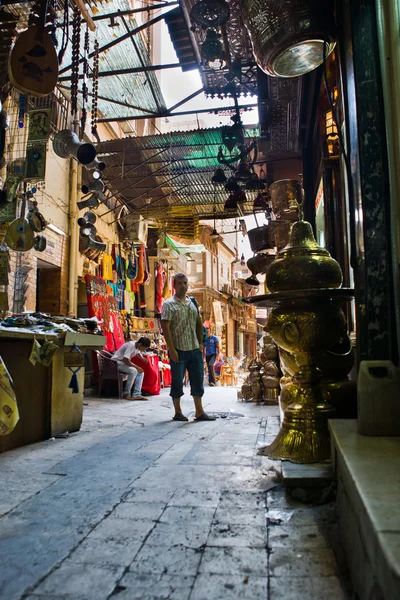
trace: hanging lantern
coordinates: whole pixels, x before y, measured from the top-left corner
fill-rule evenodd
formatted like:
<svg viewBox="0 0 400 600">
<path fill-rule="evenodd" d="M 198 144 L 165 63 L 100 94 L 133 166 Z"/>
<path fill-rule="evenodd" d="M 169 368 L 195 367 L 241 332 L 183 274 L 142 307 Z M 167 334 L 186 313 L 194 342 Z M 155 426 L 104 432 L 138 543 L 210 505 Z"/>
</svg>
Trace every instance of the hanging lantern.
<svg viewBox="0 0 400 600">
<path fill-rule="evenodd" d="M 239 163 L 237 171 L 235 173 L 235 178 L 241 180 L 246 181 L 251 177 L 252 173 L 248 164 L 243 158 Z"/>
<path fill-rule="evenodd" d="M 334 119 L 332 110 L 330 110 L 325 113 L 325 128 L 327 145 L 328 155 L 331 156 L 335 155 L 335 156 L 339 155 L 339 139 L 338 130 Z"/>
<path fill-rule="evenodd" d="M 283 3 L 275 0 L 242 0 L 241 6 L 243 19 L 251 40 L 255 57 L 259 67 L 268 75 L 283 77 L 294 77 L 306 74 L 319 66 L 323 61 L 323 55 L 328 56 L 332 51 L 335 45 L 334 37 L 334 25 L 333 0 L 287 0 Z"/>
<path fill-rule="evenodd" d="M 219 34 L 214 29 L 207 29 L 206 38 L 201 48 L 201 54 L 202 60 L 205 66 L 212 69 L 217 70 L 223 69 L 226 65 L 225 55 L 222 43 L 219 38 Z"/>
<path fill-rule="evenodd" d="M 225 202 L 224 209 L 225 210 L 237 210 L 237 200 L 235 199 L 233 194 L 231 194 L 227 199 Z"/>
<path fill-rule="evenodd" d="M 227 179 L 224 172 L 222 168 L 217 168 L 212 179 L 211 178 L 212 183 L 219 183 L 223 184 L 226 183 Z"/>
<path fill-rule="evenodd" d="M 269 208 L 268 205 L 268 196 L 266 192 L 263 192 L 258 194 L 254 201 L 253 205 L 253 209 L 261 209 L 266 210 Z"/>
<path fill-rule="evenodd" d="M 191 20 L 204 29 L 211 27 L 220 27 L 225 25 L 229 18 L 230 13 L 228 4 L 223 0 L 201 0 L 195 3 L 192 8 L 190 14 Z"/>
<path fill-rule="evenodd" d="M 235 178 L 233 177 L 229 177 L 225 186 L 225 189 L 226 191 L 235 192 L 239 189 L 239 186 Z"/>
<path fill-rule="evenodd" d="M 265 185 L 260 180 L 257 174 L 258 173 L 251 173 L 250 177 L 246 183 L 245 189 L 248 190 L 252 191 L 257 190 L 263 190 L 265 189 Z"/>
</svg>

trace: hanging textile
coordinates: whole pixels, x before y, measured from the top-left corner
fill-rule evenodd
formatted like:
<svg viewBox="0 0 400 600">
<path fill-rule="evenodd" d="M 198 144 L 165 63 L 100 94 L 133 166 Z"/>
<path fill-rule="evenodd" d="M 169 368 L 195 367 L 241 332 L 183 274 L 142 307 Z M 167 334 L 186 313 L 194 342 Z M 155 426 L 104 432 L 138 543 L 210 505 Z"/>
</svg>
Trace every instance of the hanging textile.
<svg viewBox="0 0 400 600">
<path fill-rule="evenodd" d="M 145 248 L 143 244 L 140 247 L 139 255 L 138 260 L 138 267 L 137 274 L 135 279 L 135 283 L 140 285 L 143 281 L 144 277 L 144 254 Z"/>
<path fill-rule="evenodd" d="M 130 253 L 128 259 L 127 276 L 130 280 L 134 280 L 136 278 L 137 274 L 137 260 L 135 248 L 134 244 L 132 242 Z"/>
<path fill-rule="evenodd" d="M 113 336 L 115 349 L 118 350 L 125 342 L 122 324 L 120 319 L 119 314 L 113 312 L 111 315 L 113 326 Z"/>
<path fill-rule="evenodd" d="M 145 293 L 145 289 L 143 285 L 139 285 L 139 298 L 140 312 L 140 316 L 145 317 L 146 315 L 146 304 Z"/>
<path fill-rule="evenodd" d="M 167 299 L 171 297 L 172 295 L 172 293 L 169 282 L 169 271 L 168 268 L 166 274 L 165 279 L 165 283 L 164 283 L 162 295 L 163 299 Z"/>
<path fill-rule="evenodd" d="M 102 261 L 102 273 L 103 279 L 110 281 L 112 281 L 113 276 L 112 269 L 114 263 L 112 258 L 111 255 L 105 254 L 103 254 Z"/>
<path fill-rule="evenodd" d="M 156 265 L 155 289 L 155 317 L 160 316 L 162 307 L 163 300 L 162 295 L 164 285 L 163 272 L 163 268 L 160 263 Z"/>
<path fill-rule="evenodd" d="M 147 285 L 149 284 L 151 280 L 151 276 L 148 256 L 146 248 L 144 248 L 144 272 L 143 285 Z"/>
</svg>

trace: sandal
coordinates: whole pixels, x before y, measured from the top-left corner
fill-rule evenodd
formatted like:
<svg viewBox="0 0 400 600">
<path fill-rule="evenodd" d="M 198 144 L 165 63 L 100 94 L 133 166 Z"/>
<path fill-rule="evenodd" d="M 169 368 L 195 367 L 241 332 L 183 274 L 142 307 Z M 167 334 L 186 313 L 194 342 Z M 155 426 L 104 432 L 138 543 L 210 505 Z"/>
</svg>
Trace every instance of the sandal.
<svg viewBox="0 0 400 600">
<path fill-rule="evenodd" d="M 204 412 L 201 416 L 197 417 L 195 417 L 194 421 L 213 421 L 217 419 L 217 417 L 211 416 Z"/>
<path fill-rule="evenodd" d="M 175 415 L 174 414 L 173 420 L 178 421 L 186 421 L 190 420 L 182 413 L 179 413 Z"/>
</svg>

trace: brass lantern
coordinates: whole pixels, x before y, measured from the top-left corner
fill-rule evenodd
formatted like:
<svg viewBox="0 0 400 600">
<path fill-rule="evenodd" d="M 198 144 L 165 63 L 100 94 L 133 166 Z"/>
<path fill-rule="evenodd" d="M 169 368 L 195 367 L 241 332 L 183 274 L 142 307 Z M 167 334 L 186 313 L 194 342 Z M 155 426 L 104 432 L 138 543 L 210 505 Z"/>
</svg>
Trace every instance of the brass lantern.
<svg viewBox="0 0 400 600">
<path fill-rule="evenodd" d="M 328 56 L 335 46 L 333 26 L 334 21 L 333 10 L 333 0 L 287 0 L 283 2 L 276 0 L 241 0 L 242 13 L 252 44 L 255 57 L 259 67 L 269 75 L 281 77 L 294 77 L 306 74 L 319 66 L 323 61 L 324 56 Z"/>
</svg>

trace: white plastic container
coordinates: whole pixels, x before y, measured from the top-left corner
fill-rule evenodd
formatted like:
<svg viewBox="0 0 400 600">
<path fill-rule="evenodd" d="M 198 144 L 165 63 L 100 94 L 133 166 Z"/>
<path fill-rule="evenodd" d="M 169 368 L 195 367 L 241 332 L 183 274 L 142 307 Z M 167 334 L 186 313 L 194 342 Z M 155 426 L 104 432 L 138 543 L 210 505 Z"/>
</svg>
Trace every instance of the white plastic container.
<svg viewBox="0 0 400 600">
<path fill-rule="evenodd" d="M 364 361 L 360 364 L 357 383 L 358 411 L 358 427 L 360 435 L 377 436 L 400 436 L 400 368 L 395 367 L 391 361 Z"/>
</svg>

